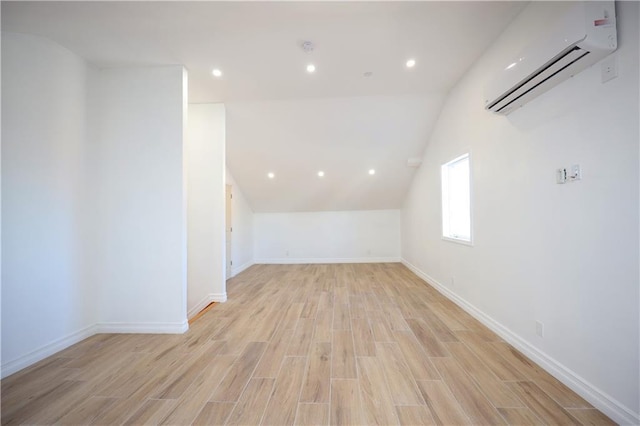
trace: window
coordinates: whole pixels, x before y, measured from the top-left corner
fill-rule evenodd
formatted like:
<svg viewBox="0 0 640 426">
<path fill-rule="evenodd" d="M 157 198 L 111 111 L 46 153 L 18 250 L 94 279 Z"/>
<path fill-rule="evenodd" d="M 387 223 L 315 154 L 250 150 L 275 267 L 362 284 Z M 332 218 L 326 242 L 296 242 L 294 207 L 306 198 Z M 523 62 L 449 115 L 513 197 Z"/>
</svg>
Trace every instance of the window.
<svg viewBox="0 0 640 426">
<path fill-rule="evenodd" d="M 443 165 L 441 169 L 442 179 L 442 214 L 443 238 L 465 243 L 471 243 L 471 217 L 470 170 L 470 155 L 467 153 Z"/>
</svg>

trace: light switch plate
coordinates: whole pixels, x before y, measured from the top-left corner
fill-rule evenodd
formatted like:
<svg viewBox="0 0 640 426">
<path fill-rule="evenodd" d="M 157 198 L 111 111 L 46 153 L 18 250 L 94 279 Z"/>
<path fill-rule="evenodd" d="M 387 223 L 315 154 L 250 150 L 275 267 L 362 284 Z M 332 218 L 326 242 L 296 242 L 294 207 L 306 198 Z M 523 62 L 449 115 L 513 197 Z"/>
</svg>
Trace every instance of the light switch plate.
<svg viewBox="0 0 640 426">
<path fill-rule="evenodd" d="M 565 184 L 567 179 L 567 170 L 564 168 L 560 168 L 556 170 L 556 183 L 559 184 Z"/>
<path fill-rule="evenodd" d="M 581 180 L 581 170 L 580 165 L 572 165 L 569 174 L 568 172 L 568 177 L 570 181 L 574 181 Z"/>
</svg>

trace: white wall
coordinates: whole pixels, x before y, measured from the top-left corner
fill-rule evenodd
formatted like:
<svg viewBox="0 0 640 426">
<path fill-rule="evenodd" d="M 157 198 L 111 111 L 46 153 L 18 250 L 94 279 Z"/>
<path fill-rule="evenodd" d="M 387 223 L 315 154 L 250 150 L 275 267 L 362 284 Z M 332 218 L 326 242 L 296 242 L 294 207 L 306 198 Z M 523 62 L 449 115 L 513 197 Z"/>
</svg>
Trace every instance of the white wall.
<svg viewBox="0 0 640 426">
<path fill-rule="evenodd" d="M 399 261 L 400 251 L 400 210 L 374 210 L 372 211 L 345 211 L 294 213 L 254 213 L 255 239 L 255 254 L 256 263 L 303 263 L 358 262 L 390 262 Z"/>
<path fill-rule="evenodd" d="M 188 316 L 193 316 L 212 301 L 224 302 L 226 298 L 225 265 L 225 109 L 223 104 L 190 104 L 188 108 L 187 169 L 188 197 Z"/>
<path fill-rule="evenodd" d="M 185 150 L 187 75 L 182 66 L 105 69 L 92 68 L 81 58 L 49 40 L 36 37 L 3 33 L 2 96 L 3 141 L 2 188 L 4 195 L 2 207 L 2 284 L 2 373 L 4 377 L 96 332 L 185 332 L 187 326 L 187 215 Z M 224 147 L 222 142 L 217 176 L 222 200 L 224 184 Z M 220 209 L 220 252 L 222 256 L 224 211 Z"/>
<path fill-rule="evenodd" d="M 507 338 L 620 423 L 639 422 L 639 355 L 638 140 L 638 19 L 638 2 L 617 2 L 619 49 L 615 54 L 619 67 L 619 78 L 602 85 L 599 64 L 575 76 L 505 118 L 483 111 L 483 88 L 495 70 L 532 39 L 528 36 L 539 31 L 539 25 L 558 5 L 544 2 L 530 4 L 451 92 L 426 149 L 423 162 L 403 208 L 402 257 L 432 282 L 439 285 L 490 323 Z M 472 151 L 474 248 L 441 240 L 440 165 L 467 150 Z M 557 186 L 554 169 L 580 163 L 583 173 L 582 181 Z M 535 320 L 545 324 L 544 339 L 535 335 Z"/>
<path fill-rule="evenodd" d="M 86 126 L 86 83 L 88 70 L 83 60 L 55 43 L 33 36 L 3 33 L 2 40 L 2 285 L 2 376 L 6 375 L 86 336 L 88 327 L 97 322 L 94 284 L 87 280 L 84 268 L 86 256 L 84 212 L 86 208 L 84 169 Z"/>
<path fill-rule="evenodd" d="M 231 246 L 233 264 L 232 269 L 232 277 L 254 264 L 254 214 L 248 202 L 241 189 L 227 168 L 226 173 L 226 184 L 232 185 L 232 224 L 233 232 L 231 233 L 232 247 Z"/>
<path fill-rule="evenodd" d="M 90 124 L 91 149 L 90 168 L 86 181 L 93 185 L 93 217 L 96 263 L 92 266 L 93 280 L 100 287 L 101 328 L 114 331 L 180 332 L 186 330 L 186 210 L 184 205 L 183 168 L 184 97 L 186 93 L 185 70 L 180 66 L 110 69 L 94 70 L 90 90 L 92 120 Z"/>
</svg>

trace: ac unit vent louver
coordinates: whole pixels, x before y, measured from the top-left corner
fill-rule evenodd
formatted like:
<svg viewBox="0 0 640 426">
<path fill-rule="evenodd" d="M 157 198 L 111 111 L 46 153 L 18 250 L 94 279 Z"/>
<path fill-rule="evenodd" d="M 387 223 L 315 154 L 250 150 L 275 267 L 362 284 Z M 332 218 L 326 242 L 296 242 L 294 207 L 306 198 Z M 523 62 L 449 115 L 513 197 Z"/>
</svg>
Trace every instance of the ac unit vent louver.
<svg viewBox="0 0 640 426">
<path fill-rule="evenodd" d="M 527 49 L 519 55 L 517 60 L 510 62 L 487 87 L 487 96 L 485 100 L 485 108 L 496 113 L 507 114 L 568 78 L 578 73 L 609 54 L 617 48 L 614 1 L 588 2 L 572 3 L 571 8 L 561 20 L 561 24 L 552 37 Z"/>
</svg>

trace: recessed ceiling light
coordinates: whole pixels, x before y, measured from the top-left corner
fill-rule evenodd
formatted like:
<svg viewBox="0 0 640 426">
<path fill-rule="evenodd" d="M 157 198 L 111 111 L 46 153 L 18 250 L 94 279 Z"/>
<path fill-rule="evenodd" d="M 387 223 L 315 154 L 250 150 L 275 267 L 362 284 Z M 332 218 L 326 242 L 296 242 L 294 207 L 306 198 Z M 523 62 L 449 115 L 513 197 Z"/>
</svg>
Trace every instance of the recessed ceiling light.
<svg viewBox="0 0 640 426">
<path fill-rule="evenodd" d="M 275 176 L 275 174 L 271 172 L 270 171 L 267 175 L 269 179 L 273 179 Z"/>
<path fill-rule="evenodd" d="M 369 71 L 365 72 L 363 74 L 364 77 L 368 77 L 367 78 L 372 76 L 373 74 L 373 72 Z"/>
<path fill-rule="evenodd" d="M 324 177 L 325 174 L 324 171 L 319 171 L 317 175 L 319 176 L 317 177 Z"/>
<path fill-rule="evenodd" d="M 375 169 L 370 169 L 368 173 L 370 174 L 368 175 L 374 175 L 375 173 Z"/>
<path fill-rule="evenodd" d="M 316 68 L 314 64 L 308 64 L 306 68 L 306 69 L 308 73 L 312 73 L 315 72 Z"/>
<path fill-rule="evenodd" d="M 416 63 L 415 59 L 408 59 L 406 63 L 406 67 L 411 68 L 415 66 L 416 64 Z"/>
<path fill-rule="evenodd" d="M 213 76 L 217 77 L 221 77 L 222 76 L 222 72 L 221 70 L 216 68 L 217 69 L 213 69 L 212 72 Z"/>
</svg>

